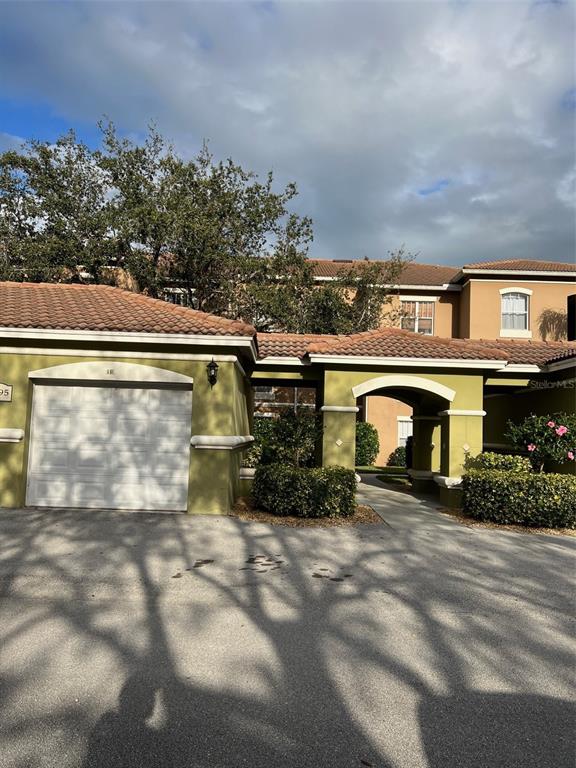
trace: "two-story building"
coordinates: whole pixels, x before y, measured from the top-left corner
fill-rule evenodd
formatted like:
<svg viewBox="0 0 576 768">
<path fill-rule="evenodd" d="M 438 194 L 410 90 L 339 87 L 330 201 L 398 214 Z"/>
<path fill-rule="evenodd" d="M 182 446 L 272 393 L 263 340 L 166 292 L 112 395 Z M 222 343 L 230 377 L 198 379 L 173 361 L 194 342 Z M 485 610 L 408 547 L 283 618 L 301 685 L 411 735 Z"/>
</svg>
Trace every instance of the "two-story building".
<svg viewBox="0 0 576 768">
<path fill-rule="evenodd" d="M 524 260 L 507 260 L 467 264 L 462 267 L 409 263 L 400 277 L 392 307 L 402 310 L 401 327 L 420 334 L 444 338 L 479 339 L 516 339 L 554 341 L 566 339 L 568 296 L 575 293 L 576 266 L 572 263 Z M 386 464 L 390 453 L 399 445 L 404 445 L 413 428 L 411 407 L 389 397 L 373 396 L 363 398 L 359 417 L 375 425 L 379 433 L 381 449 L 376 464 Z M 312 260 L 315 278 L 318 283 L 337 280 L 341 272 L 356 264 L 360 269 L 365 262 L 348 260 Z M 280 394 L 271 390 L 260 394 L 260 399 L 269 401 L 261 410 L 274 410 L 274 397 L 279 407 L 286 405 L 286 393 Z M 305 392 L 295 396 L 305 402 Z M 384 315 L 383 325 L 390 324 Z"/>
</svg>

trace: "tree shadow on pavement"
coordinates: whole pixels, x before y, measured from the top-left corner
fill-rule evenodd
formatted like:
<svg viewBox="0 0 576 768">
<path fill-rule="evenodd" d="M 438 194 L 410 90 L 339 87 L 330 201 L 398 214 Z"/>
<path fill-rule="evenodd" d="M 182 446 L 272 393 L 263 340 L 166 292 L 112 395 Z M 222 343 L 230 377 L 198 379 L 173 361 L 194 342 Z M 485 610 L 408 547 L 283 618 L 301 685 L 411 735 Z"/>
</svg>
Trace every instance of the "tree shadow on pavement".
<svg viewBox="0 0 576 768">
<path fill-rule="evenodd" d="M 221 518 L 30 511 L 0 515 L 0 566 L 3 621 L 0 631 L 6 662 L 0 667 L 5 694 L 0 702 L 0 746 L 4 768 L 149 768 L 326 767 L 333 768 L 438 768 L 512 766 L 562 766 L 572 747 L 565 724 L 572 673 L 569 606 L 571 548 L 535 536 L 529 541 L 462 530 L 453 535 L 426 529 L 394 531 L 383 525 L 345 529 L 288 529 Z M 535 631 L 536 616 L 545 616 L 544 630 Z"/>
</svg>

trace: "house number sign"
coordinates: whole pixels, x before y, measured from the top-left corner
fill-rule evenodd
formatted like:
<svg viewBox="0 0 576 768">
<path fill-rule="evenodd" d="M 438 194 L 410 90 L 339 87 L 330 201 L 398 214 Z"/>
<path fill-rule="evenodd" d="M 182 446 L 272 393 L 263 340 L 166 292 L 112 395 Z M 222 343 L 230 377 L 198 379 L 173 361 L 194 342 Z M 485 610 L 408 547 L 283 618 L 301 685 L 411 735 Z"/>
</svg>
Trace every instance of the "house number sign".
<svg viewBox="0 0 576 768">
<path fill-rule="evenodd" d="M 0 402 L 12 402 L 12 389 L 13 389 L 12 385 L 5 384 L 0 381 Z"/>
</svg>

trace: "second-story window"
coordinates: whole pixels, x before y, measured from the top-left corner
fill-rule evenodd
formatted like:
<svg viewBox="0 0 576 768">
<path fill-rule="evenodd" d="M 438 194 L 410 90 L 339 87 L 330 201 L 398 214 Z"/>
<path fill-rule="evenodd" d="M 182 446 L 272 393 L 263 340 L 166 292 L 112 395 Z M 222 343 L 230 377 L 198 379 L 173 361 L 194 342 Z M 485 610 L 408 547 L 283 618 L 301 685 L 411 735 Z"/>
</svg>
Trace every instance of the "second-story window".
<svg viewBox="0 0 576 768">
<path fill-rule="evenodd" d="M 527 331 L 529 328 L 529 295 L 518 292 L 507 292 L 502 294 L 501 301 L 501 326 L 502 330 L 519 331 Z"/>
<path fill-rule="evenodd" d="M 434 334 L 434 301 L 410 300 L 401 300 L 401 308 L 402 312 L 401 325 L 403 329 L 423 334 L 430 335 Z"/>
</svg>

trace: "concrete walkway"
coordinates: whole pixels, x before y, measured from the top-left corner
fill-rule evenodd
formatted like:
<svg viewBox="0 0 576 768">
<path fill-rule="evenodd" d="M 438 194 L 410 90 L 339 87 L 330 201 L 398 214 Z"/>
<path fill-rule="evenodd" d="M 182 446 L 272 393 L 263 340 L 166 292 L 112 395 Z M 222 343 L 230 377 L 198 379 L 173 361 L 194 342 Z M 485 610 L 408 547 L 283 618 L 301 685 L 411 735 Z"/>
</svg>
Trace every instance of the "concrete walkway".
<svg viewBox="0 0 576 768">
<path fill-rule="evenodd" d="M 0 765 L 4 768 L 312 768 L 559 768 L 573 763 L 573 608 L 574 540 L 469 529 L 400 494 L 363 485 L 359 493 L 383 514 L 385 523 L 354 528 L 292 529 L 218 517 L 26 510 L 0 513 Z"/>
<path fill-rule="evenodd" d="M 432 495 L 414 494 L 410 492 L 395 490 L 392 486 L 381 483 L 374 474 L 362 474 L 362 481 L 359 485 L 358 496 L 359 502 L 370 505 L 388 525 L 400 530 L 407 530 L 415 528 L 430 527 L 436 530 L 450 529 L 454 530 L 462 528 L 460 524 L 443 515 L 439 515 L 438 511 L 442 508 L 437 498 Z"/>
</svg>

